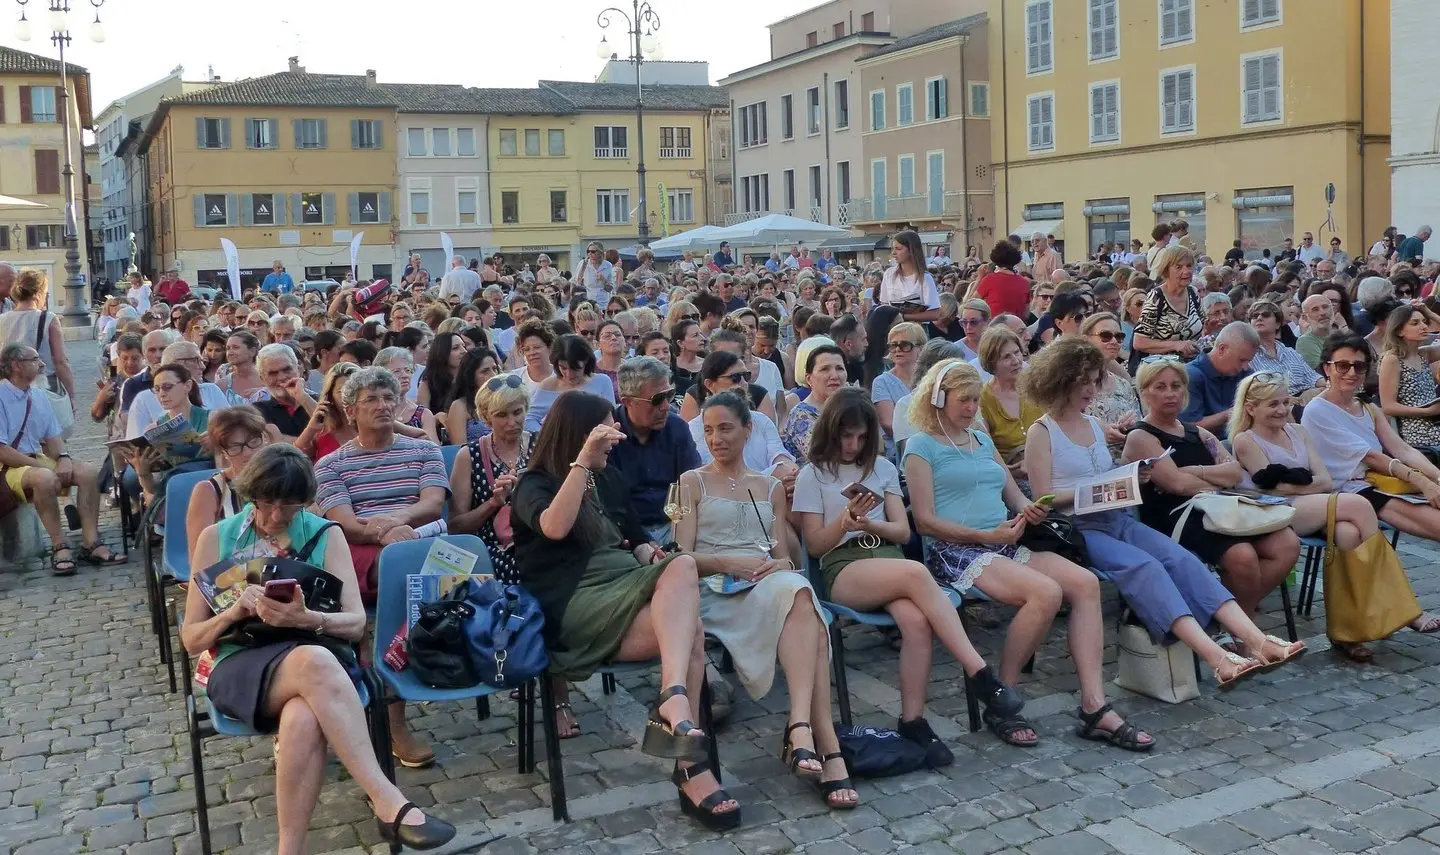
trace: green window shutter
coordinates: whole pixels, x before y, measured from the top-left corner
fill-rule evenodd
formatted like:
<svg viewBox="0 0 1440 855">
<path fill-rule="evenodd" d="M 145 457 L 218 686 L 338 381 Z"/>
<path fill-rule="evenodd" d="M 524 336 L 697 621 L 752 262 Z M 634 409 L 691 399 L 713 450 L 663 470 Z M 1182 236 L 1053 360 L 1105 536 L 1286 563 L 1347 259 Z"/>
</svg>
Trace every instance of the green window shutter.
<svg viewBox="0 0 1440 855">
<path fill-rule="evenodd" d="M 246 226 L 254 225 L 253 216 L 254 203 L 253 194 L 247 193 L 239 195 L 239 204 L 240 224 Z"/>
<path fill-rule="evenodd" d="M 325 193 L 322 195 L 323 201 L 323 224 L 328 225 L 332 225 L 336 223 L 335 198 L 335 193 Z"/>
<path fill-rule="evenodd" d="M 196 227 L 202 227 L 205 225 L 206 217 L 204 197 L 203 193 L 197 193 L 192 196 L 193 200 L 195 223 Z"/>
<path fill-rule="evenodd" d="M 205 117 L 196 117 L 196 148 L 201 149 L 206 148 L 205 127 Z"/>
<path fill-rule="evenodd" d="M 353 224 L 359 223 L 359 193 L 353 192 L 348 194 L 348 212 L 349 216 L 348 223 Z"/>
<path fill-rule="evenodd" d="M 388 191 L 379 192 L 378 211 L 379 224 L 389 225 L 392 221 L 391 202 L 391 193 Z"/>
<path fill-rule="evenodd" d="M 224 149 L 231 149 L 231 118 L 225 118 L 221 120 L 221 147 Z"/>
</svg>

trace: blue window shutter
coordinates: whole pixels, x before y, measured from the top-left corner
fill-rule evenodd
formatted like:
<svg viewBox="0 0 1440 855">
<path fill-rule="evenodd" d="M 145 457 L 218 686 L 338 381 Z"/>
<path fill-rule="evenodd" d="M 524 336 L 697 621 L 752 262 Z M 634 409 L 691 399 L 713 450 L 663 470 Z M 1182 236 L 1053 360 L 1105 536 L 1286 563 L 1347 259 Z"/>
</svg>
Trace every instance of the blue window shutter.
<svg viewBox="0 0 1440 855">
<path fill-rule="evenodd" d="M 231 149 L 231 118 L 223 118 L 220 123 L 221 137 L 221 148 L 226 149 Z"/>
<path fill-rule="evenodd" d="M 294 142 L 294 146 L 297 150 L 303 148 L 303 120 L 293 119 Z"/>
<path fill-rule="evenodd" d="M 350 121 L 351 143 L 352 150 L 360 148 L 360 120 L 352 119 Z"/>
<path fill-rule="evenodd" d="M 269 126 L 269 138 L 272 148 L 278 149 L 278 129 L 279 119 L 266 119 Z"/>
<path fill-rule="evenodd" d="M 303 207 L 302 194 L 298 193 L 291 193 L 292 209 L 292 213 L 291 220 L 294 225 L 301 225 L 303 222 Z"/>
<path fill-rule="evenodd" d="M 240 225 L 249 226 L 254 224 L 253 220 L 254 200 L 253 194 L 247 193 L 239 195 L 240 215 Z"/>
<path fill-rule="evenodd" d="M 378 211 L 379 224 L 389 225 L 392 221 L 391 202 L 391 193 L 388 191 L 379 192 Z"/>
<path fill-rule="evenodd" d="M 238 214 L 239 208 L 239 195 L 234 193 L 226 194 L 226 221 L 227 225 L 232 226 L 236 225 L 239 220 Z"/>
<path fill-rule="evenodd" d="M 370 122 L 373 132 L 373 149 L 382 150 L 385 148 L 384 143 L 384 129 L 383 120 L 374 120 Z"/>
<path fill-rule="evenodd" d="M 355 192 L 348 193 L 348 213 L 349 217 L 348 221 L 351 225 L 360 223 L 359 210 L 359 193 Z"/>
<path fill-rule="evenodd" d="M 196 117 L 196 148 L 201 149 L 206 148 L 205 127 L 205 117 Z"/>
<path fill-rule="evenodd" d="M 318 132 L 319 148 L 323 149 L 328 147 L 328 120 L 319 118 L 318 123 L 319 134 Z"/>
<path fill-rule="evenodd" d="M 206 221 L 204 195 L 201 193 L 195 193 L 193 197 L 195 224 L 198 227 L 204 226 Z"/>
<path fill-rule="evenodd" d="M 326 225 L 333 225 L 336 221 L 335 200 L 336 198 L 334 193 L 324 193 L 322 196 L 323 201 L 322 222 Z"/>
<path fill-rule="evenodd" d="M 271 197 L 271 207 L 275 226 L 285 225 L 287 221 L 286 213 L 285 194 L 281 193 L 274 193 Z"/>
</svg>

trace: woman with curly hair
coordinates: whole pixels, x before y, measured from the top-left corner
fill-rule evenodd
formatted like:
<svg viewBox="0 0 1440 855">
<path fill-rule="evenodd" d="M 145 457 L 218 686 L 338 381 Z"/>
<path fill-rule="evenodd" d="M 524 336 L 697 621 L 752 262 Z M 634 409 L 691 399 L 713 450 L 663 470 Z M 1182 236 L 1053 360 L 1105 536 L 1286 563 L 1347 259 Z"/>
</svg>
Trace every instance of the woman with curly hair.
<svg viewBox="0 0 1440 855">
<path fill-rule="evenodd" d="M 1219 686 L 1228 687 L 1259 669 L 1280 666 L 1304 652 L 1304 643 L 1290 644 L 1261 632 L 1219 580 L 1190 552 L 1122 510 L 1108 510 L 1075 516 L 1076 525 L 1082 530 L 1092 565 L 1117 586 L 1130 609 L 1158 643 L 1184 642 L 1214 669 Z M 1053 494 L 1055 508 L 1073 507 L 1077 484 L 1116 468 L 1100 421 L 1084 413 L 1094 397 L 1105 368 L 1102 351 L 1083 337 L 1062 336 L 1036 354 L 1021 381 L 1022 392 L 1047 412 L 1029 428 L 1026 445 L 1027 468 L 1035 494 Z M 1219 623 L 1253 655 L 1250 659 L 1222 649 L 1204 630 L 1213 621 Z M 1149 467 L 1141 468 L 1148 482 Z"/>
</svg>

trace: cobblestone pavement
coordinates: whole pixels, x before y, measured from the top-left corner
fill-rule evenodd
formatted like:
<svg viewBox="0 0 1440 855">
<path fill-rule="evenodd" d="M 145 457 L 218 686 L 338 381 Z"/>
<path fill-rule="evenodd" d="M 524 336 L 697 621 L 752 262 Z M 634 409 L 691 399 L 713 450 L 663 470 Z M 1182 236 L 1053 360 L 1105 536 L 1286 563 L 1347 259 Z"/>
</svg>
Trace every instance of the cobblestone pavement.
<svg viewBox="0 0 1440 855">
<path fill-rule="evenodd" d="M 596 677 L 571 694 L 585 733 L 562 746 L 573 823 L 559 827 L 550 820 L 545 763 L 534 776 L 515 774 L 515 705 L 501 694 L 490 719 L 477 722 L 472 705 L 434 704 L 410 709 L 410 724 L 434 744 L 439 762 L 428 770 L 400 770 L 400 785 L 416 802 L 461 826 L 462 836 L 445 851 L 461 851 L 494 833 L 506 836 L 482 851 L 497 853 L 769 853 L 795 851 L 1069 855 L 1115 852 L 1131 855 L 1370 852 L 1404 855 L 1440 851 L 1440 641 L 1406 631 L 1379 647 L 1374 665 L 1358 667 L 1326 653 L 1320 609 L 1300 626 L 1313 652 L 1298 663 L 1221 694 L 1207 677 L 1201 699 L 1173 707 L 1113 690 L 1118 709 L 1159 739 L 1155 753 L 1142 757 L 1080 740 L 1070 732 L 1076 687 L 1060 622 L 1023 685 L 1042 743 L 1030 751 L 1003 746 L 988 733 L 966 734 L 958 667 L 939 651 L 931 683 L 930 720 L 956 751 L 956 763 L 941 771 L 860 783 L 862 808 L 833 814 L 777 760 L 785 694 L 780 687 L 759 703 L 740 697 L 720 740 L 728 788 L 744 805 L 744 827 L 726 836 L 710 834 L 679 817 L 663 765 L 640 754 L 636 745 L 655 678 L 623 679 L 618 694 L 605 696 Z M 147 621 L 138 558 L 126 567 L 56 580 L 36 562 L 0 570 L 0 853 L 198 853 L 184 701 L 168 692 Z M 239 854 L 273 851 L 275 806 L 270 740 L 211 738 L 203 746 L 216 851 Z M 380 852 L 376 830 L 358 790 L 332 761 L 309 839 L 313 853 Z M 847 634 L 855 714 L 863 722 L 892 725 L 898 710 L 894 651 L 872 631 L 854 630 Z M 1440 605 L 1439 549 L 1406 536 L 1400 549 L 1424 604 Z M 72 446 L 83 459 L 99 458 L 98 430 L 83 425 Z M 93 344 L 73 345 L 83 387 L 93 388 Z M 992 662 L 1002 638 L 998 630 L 976 630 L 975 639 Z M 1265 627 L 1284 632 L 1276 597 L 1264 617 Z M 107 510 L 104 531 L 118 541 L 117 518 Z M 1107 672 L 1114 670 L 1113 630 Z"/>
</svg>

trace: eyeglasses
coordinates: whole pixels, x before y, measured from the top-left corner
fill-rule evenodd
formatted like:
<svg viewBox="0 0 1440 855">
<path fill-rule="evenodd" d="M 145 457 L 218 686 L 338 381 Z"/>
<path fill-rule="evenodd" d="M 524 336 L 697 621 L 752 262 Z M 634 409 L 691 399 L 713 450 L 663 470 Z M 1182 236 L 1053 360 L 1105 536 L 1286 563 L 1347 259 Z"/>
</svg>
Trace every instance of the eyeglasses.
<svg viewBox="0 0 1440 855">
<path fill-rule="evenodd" d="M 723 377 L 733 384 L 737 384 L 743 382 L 748 384 L 752 378 L 752 373 L 748 371 L 740 371 L 722 375 Z"/>
<path fill-rule="evenodd" d="M 254 320 L 256 321 L 248 321 L 246 325 L 253 327 L 264 327 L 268 324 L 264 321 Z"/>
<path fill-rule="evenodd" d="M 274 513 L 278 513 L 289 516 L 292 516 L 302 510 L 307 506 L 303 503 L 281 503 L 266 501 L 254 501 L 256 509 Z"/>
<path fill-rule="evenodd" d="M 254 451 L 260 449 L 265 443 L 265 437 L 262 435 L 258 435 L 243 443 L 227 444 L 222 446 L 222 450 L 227 454 L 231 456 L 238 456 L 246 450 Z"/>
<path fill-rule="evenodd" d="M 908 353 L 913 351 L 916 346 L 913 342 L 907 341 L 893 341 L 888 343 L 887 348 L 890 352 Z"/>
<path fill-rule="evenodd" d="M 158 383 L 153 385 L 153 391 L 159 394 L 167 394 L 184 384 L 179 383 L 161 384 Z"/>
<path fill-rule="evenodd" d="M 1337 373 L 1342 374 L 1354 373 L 1364 375 L 1368 370 L 1369 361 L 1364 360 L 1357 361 L 1341 360 L 1331 360 L 1326 363 L 1333 366 Z"/>
<path fill-rule="evenodd" d="M 1105 330 L 1092 333 L 1093 336 L 1106 343 L 1117 342 L 1123 341 L 1124 335 L 1122 332 Z"/>
<path fill-rule="evenodd" d="M 503 375 L 498 375 L 488 380 L 485 386 L 486 390 L 492 392 L 498 391 L 505 387 L 514 388 L 519 388 L 524 385 L 523 381 L 518 375 L 512 374 L 507 374 Z"/>
<path fill-rule="evenodd" d="M 983 326 L 987 321 L 983 318 L 968 318 L 959 320 L 960 325 L 968 328 L 979 327 Z"/>
<path fill-rule="evenodd" d="M 647 398 L 639 396 L 623 396 L 636 400 L 646 401 L 653 407 L 668 406 L 668 402 L 673 399 L 676 390 L 672 387 L 661 391 Z"/>
<path fill-rule="evenodd" d="M 582 329 L 578 331 L 579 335 L 588 340 L 594 340 L 596 336 L 596 330 L 592 329 Z"/>
</svg>

